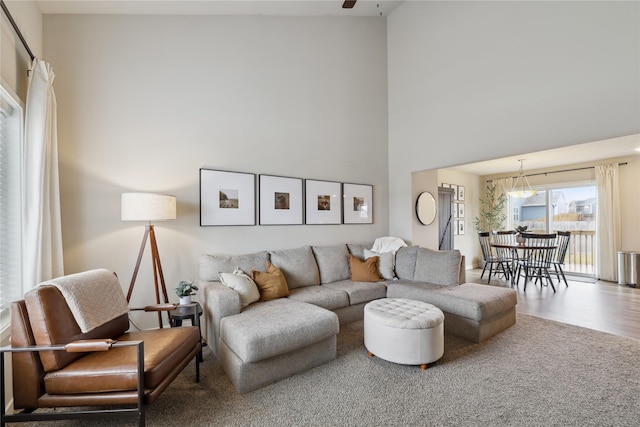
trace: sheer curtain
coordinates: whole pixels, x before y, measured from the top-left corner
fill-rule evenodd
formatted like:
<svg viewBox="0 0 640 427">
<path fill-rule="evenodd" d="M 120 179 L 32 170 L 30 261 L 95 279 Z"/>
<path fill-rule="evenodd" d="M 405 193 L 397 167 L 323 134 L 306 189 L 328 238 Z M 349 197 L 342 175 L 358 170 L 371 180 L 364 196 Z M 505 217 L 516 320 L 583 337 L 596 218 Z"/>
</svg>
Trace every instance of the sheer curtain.
<svg viewBox="0 0 640 427">
<path fill-rule="evenodd" d="M 33 60 L 29 82 L 25 112 L 25 138 L 23 178 L 24 185 L 23 202 L 23 283 L 25 292 L 43 281 L 63 274 L 63 261 L 61 227 L 58 168 L 56 110 L 56 100 L 52 84 L 55 76 L 49 64 L 37 59 Z"/>
<path fill-rule="evenodd" d="M 596 252 L 596 267 L 595 272 L 597 277 L 604 280 L 613 281 L 617 281 L 617 252 L 619 249 L 621 239 L 618 173 L 619 166 L 616 162 L 615 164 L 601 165 L 595 167 L 597 184 L 598 198 L 596 232 L 597 239 Z"/>
<path fill-rule="evenodd" d="M 512 189 L 514 182 L 514 177 L 507 177 L 493 180 L 494 185 L 496 185 L 498 191 L 498 195 L 503 194 L 507 201 L 504 207 L 504 213 L 506 216 L 506 224 L 504 224 L 505 228 L 506 229 L 513 226 L 512 221 L 513 217 L 510 211 L 509 198 L 508 192 Z"/>
</svg>

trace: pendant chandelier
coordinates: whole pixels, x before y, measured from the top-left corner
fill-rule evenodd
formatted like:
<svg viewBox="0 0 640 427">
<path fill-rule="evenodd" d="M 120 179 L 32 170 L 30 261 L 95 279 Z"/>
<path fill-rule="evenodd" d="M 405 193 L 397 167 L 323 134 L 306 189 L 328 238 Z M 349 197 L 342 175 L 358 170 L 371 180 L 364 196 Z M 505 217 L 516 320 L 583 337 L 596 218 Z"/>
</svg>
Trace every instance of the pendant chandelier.
<svg viewBox="0 0 640 427">
<path fill-rule="evenodd" d="M 524 172 L 523 165 L 524 159 L 519 160 L 520 164 L 519 172 L 517 177 L 511 189 L 508 193 L 509 196 L 516 198 L 527 198 L 537 194 L 539 191 L 532 189 Z"/>
</svg>

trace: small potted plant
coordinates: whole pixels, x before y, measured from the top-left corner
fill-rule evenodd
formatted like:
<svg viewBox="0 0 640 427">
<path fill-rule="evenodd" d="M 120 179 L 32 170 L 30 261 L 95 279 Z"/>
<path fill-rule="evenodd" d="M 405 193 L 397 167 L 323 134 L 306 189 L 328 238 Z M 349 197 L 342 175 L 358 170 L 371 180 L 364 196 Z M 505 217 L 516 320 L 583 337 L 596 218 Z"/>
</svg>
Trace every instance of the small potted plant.
<svg viewBox="0 0 640 427">
<path fill-rule="evenodd" d="M 196 294 L 198 287 L 194 285 L 192 281 L 181 281 L 176 289 L 175 287 L 176 293 L 179 297 L 181 305 L 186 304 L 191 304 L 191 296 Z"/>
<path fill-rule="evenodd" d="M 519 245 L 523 245 L 525 241 L 525 239 L 522 233 L 526 232 L 528 228 L 527 226 L 518 226 L 515 228 L 516 234 L 516 241 Z"/>
</svg>

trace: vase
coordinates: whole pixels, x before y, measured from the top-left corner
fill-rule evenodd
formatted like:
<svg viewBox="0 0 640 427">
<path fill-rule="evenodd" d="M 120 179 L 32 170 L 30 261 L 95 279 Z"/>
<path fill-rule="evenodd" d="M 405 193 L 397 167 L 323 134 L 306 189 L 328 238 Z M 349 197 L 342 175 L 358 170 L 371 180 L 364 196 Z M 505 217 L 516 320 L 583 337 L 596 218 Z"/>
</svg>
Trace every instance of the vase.
<svg viewBox="0 0 640 427">
<path fill-rule="evenodd" d="M 516 237 L 516 241 L 519 245 L 523 245 L 525 241 L 525 239 L 523 235 L 517 234 Z"/>
<path fill-rule="evenodd" d="M 189 296 L 183 296 L 179 297 L 179 303 L 180 305 L 191 304 L 191 295 L 187 295 Z"/>
</svg>

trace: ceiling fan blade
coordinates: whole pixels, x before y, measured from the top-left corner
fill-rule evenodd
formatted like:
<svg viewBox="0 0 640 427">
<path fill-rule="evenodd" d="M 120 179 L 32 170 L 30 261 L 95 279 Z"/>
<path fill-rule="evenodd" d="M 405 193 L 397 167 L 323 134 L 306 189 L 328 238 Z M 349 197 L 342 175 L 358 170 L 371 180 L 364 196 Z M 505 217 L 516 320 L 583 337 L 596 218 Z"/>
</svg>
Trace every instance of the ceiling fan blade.
<svg viewBox="0 0 640 427">
<path fill-rule="evenodd" d="M 349 9 L 353 8 L 355 5 L 357 0 L 345 0 L 342 6 L 342 8 Z"/>
</svg>

